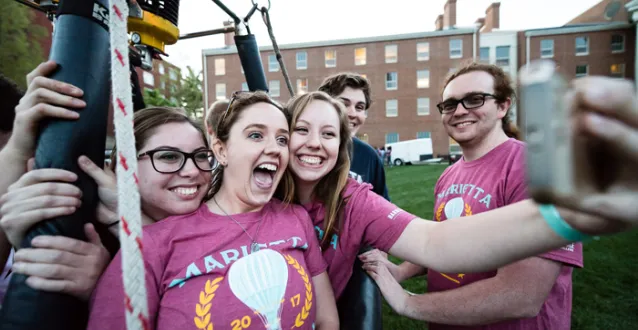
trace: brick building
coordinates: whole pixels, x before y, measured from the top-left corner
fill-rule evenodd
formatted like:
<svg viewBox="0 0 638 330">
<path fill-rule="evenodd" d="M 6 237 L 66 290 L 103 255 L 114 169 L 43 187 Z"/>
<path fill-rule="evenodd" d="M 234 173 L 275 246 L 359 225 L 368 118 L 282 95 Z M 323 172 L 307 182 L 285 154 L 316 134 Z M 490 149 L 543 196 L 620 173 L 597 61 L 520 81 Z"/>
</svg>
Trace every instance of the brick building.
<svg viewBox="0 0 638 330">
<path fill-rule="evenodd" d="M 365 125 L 359 132 L 360 138 L 376 147 L 392 142 L 432 137 L 434 155 L 448 154 L 448 137 L 440 123 L 440 115 L 436 107 L 445 76 L 463 61 L 470 60 L 477 56 L 478 44 L 478 27 L 456 28 L 456 0 L 448 0 L 445 6 L 445 12 L 436 19 L 436 31 L 396 35 L 280 45 L 281 52 L 294 89 L 296 93 L 316 90 L 324 78 L 335 73 L 347 71 L 363 74 L 371 81 L 373 103 L 368 111 L 368 118 Z M 226 38 L 228 47 L 203 50 L 204 84 L 204 101 L 209 106 L 217 99 L 229 98 L 232 91 L 246 89 L 245 82 L 236 49 L 231 42 L 232 38 Z M 259 48 L 271 95 L 284 103 L 290 96 L 271 46 Z"/>
<path fill-rule="evenodd" d="M 138 75 L 140 86 L 143 90 L 148 89 L 157 89 L 169 100 L 175 101 L 174 95 L 181 82 L 181 72 L 180 68 L 165 60 L 153 60 L 153 69 L 150 71 L 145 71 L 139 68 L 135 68 Z"/>
</svg>

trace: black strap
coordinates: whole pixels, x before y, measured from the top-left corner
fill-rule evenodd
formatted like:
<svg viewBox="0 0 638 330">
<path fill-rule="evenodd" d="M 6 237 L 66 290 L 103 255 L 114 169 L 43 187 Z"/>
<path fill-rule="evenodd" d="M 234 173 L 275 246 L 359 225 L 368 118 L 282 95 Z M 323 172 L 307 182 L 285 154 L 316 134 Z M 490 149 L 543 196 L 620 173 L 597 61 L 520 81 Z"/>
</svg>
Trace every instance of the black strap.
<svg viewBox="0 0 638 330">
<path fill-rule="evenodd" d="M 97 23 L 106 30 L 108 31 L 109 17 L 109 9 L 101 3 L 96 0 L 92 1 L 65 1 L 61 1 L 56 14 L 56 17 L 68 14 L 80 16 L 90 19 Z"/>
</svg>

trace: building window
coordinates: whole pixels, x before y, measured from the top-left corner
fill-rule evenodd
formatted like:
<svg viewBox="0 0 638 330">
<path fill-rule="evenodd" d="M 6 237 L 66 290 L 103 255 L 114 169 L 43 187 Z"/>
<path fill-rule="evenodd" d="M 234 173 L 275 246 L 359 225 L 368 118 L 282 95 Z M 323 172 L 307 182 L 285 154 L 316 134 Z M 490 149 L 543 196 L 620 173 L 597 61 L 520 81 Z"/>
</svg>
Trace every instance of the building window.
<svg viewBox="0 0 638 330">
<path fill-rule="evenodd" d="M 623 63 L 619 64 L 612 64 L 610 67 L 610 75 L 613 77 L 624 78 L 625 76 L 625 64 Z"/>
<path fill-rule="evenodd" d="M 297 94 L 304 94 L 308 92 L 308 80 L 305 78 L 301 79 L 297 79 Z"/>
<path fill-rule="evenodd" d="M 336 50 L 328 50 L 324 52 L 325 60 L 325 67 L 327 68 L 336 67 L 337 63 L 337 55 Z"/>
<path fill-rule="evenodd" d="M 307 69 L 307 52 L 303 51 L 304 52 L 297 52 L 296 55 L 296 69 L 299 70 L 303 70 Z"/>
<path fill-rule="evenodd" d="M 462 39 L 451 39 L 449 42 L 449 50 L 450 58 L 453 59 L 462 58 L 463 54 L 462 45 Z"/>
<path fill-rule="evenodd" d="M 241 90 L 244 91 L 249 91 L 248 84 L 245 82 L 243 82 L 241 86 Z"/>
<path fill-rule="evenodd" d="M 277 60 L 276 55 L 273 54 L 268 56 L 268 64 L 269 72 L 274 72 L 279 71 L 279 64 Z"/>
<path fill-rule="evenodd" d="M 216 98 L 217 100 L 221 100 L 226 99 L 226 84 L 224 83 L 217 83 L 216 86 Z"/>
<path fill-rule="evenodd" d="M 419 139 L 427 139 L 431 138 L 431 132 L 417 132 L 416 138 Z"/>
<path fill-rule="evenodd" d="M 395 99 L 389 99 L 391 100 L 386 100 L 386 117 L 397 117 L 398 115 L 398 101 Z"/>
<path fill-rule="evenodd" d="M 541 51 L 540 49 L 541 54 L 541 58 L 552 58 L 554 55 L 554 40 L 552 39 L 543 39 L 540 41 L 540 45 Z"/>
<path fill-rule="evenodd" d="M 422 43 L 417 43 L 417 61 L 425 61 L 429 60 L 429 42 L 420 42 Z"/>
<path fill-rule="evenodd" d="M 386 45 L 385 48 L 385 63 L 396 63 L 398 59 L 398 49 L 397 45 Z"/>
<path fill-rule="evenodd" d="M 577 77 L 581 77 L 589 75 L 588 74 L 588 65 L 577 65 L 576 68 L 576 72 L 575 76 Z"/>
<path fill-rule="evenodd" d="M 479 60 L 480 62 L 489 63 L 490 59 L 490 48 L 488 47 L 480 47 L 479 52 Z"/>
<path fill-rule="evenodd" d="M 154 86 L 154 77 L 152 73 L 147 71 L 143 71 L 143 80 L 145 85 Z"/>
<path fill-rule="evenodd" d="M 170 70 L 169 68 L 169 76 L 171 80 L 177 80 L 178 78 L 178 74 L 177 70 L 171 68 Z"/>
<path fill-rule="evenodd" d="M 418 70 L 417 73 L 417 88 L 429 88 L 430 76 L 429 70 L 425 69 L 426 70 Z"/>
<path fill-rule="evenodd" d="M 496 49 L 496 65 L 503 66 L 509 66 L 510 62 L 510 46 L 497 46 Z"/>
<path fill-rule="evenodd" d="M 589 41 L 588 37 L 577 37 L 575 40 L 575 51 L 577 56 L 581 55 L 588 55 L 589 53 Z"/>
<path fill-rule="evenodd" d="M 215 75 L 218 76 L 225 75 L 225 59 L 223 58 L 218 58 L 216 59 L 215 60 Z"/>
<path fill-rule="evenodd" d="M 165 73 L 165 69 L 163 64 L 161 63 L 159 63 L 158 66 L 159 73 L 160 75 L 164 75 Z"/>
<path fill-rule="evenodd" d="M 399 142 L 399 134 L 397 133 L 387 133 L 385 137 L 386 143 L 387 144 Z"/>
<path fill-rule="evenodd" d="M 396 90 L 398 87 L 398 73 L 396 72 L 390 72 L 386 74 L 386 90 Z"/>
<path fill-rule="evenodd" d="M 611 49 L 612 53 L 619 53 L 624 52 L 625 48 L 625 40 L 624 35 L 612 35 L 611 42 Z"/>
<path fill-rule="evenodd" d="M 417 101 L 417 115 L 420 116 L 429 115 L 430 113 L 430 99 L 428 98 L 418 98 Z"/>
<path fill-rule="evenodd" d="M 279 97 L 280 95 L 280 81 L 278 80 L 272 80 L 270 81 L 269 82 L 269 86 L 270 96 L 275 97 Z"/>
<path fill-rule="evenodd" d="M 166 89 L 166 83 L 164 79 L 162 78 L 161 77 L 160 84 L 160 89 L 162 90 Z"/>
<path fill-rule="evenodd" d="M 366 48 L 364 47 L 360 48 L 356 48 L 354 54 L 355 52 L 355 65 L 359 66 L 362 65 L 366 65 L 367 61 L 366 52 Z"/>
</svg>

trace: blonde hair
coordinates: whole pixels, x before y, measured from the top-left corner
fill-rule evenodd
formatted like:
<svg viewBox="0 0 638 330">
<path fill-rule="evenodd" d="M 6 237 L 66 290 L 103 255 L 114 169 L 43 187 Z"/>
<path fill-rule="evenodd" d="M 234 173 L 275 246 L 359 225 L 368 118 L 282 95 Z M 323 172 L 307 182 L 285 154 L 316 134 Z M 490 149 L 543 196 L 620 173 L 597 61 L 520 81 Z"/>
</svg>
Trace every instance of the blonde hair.
<svg viewBox="0 0 638 330">
<path fill-rule="evenodd" d="M 293 130 L 300 116 L 310 103 L 314 101 L 323 101 L 329 103 L 336 110 L 339 117 L 339 139 L 340 137 L 338 157 L 335 166 L 327 175 L 320 179 L 319 183 L 315 187 L 312 195 L 325 206 L 324 230 L 325 233 L 321 242 L 322 247 L 326 248 L 330 243 L 331 236 L 339 231 L 341 226 L 341 218 L 342 210 L 345 204 L 342 198 L 342 194 L 349 178 L 350 162 L 350 153 L 352 149 L 352 141 L 345 107 L 342 103 L 336 100 L 324 92 L 318 91 L 313 92 L 297 96 L 290 100 L 286 107 L 291 119 L 290 123 L 291 131 Z"/>
</svg>

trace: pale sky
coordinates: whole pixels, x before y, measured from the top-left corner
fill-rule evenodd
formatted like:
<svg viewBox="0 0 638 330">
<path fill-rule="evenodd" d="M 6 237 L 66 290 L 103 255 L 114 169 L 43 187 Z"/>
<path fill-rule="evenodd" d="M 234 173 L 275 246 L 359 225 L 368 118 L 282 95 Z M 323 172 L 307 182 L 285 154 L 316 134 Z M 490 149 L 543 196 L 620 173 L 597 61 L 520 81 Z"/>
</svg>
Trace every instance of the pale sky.
<svg viewBox="0 0 638 330">
<path fill-rule="evenodd" d="M 291 43 L 420 32 L 433 30 L 436 17 L 443 12 L 444 0 L 272 0 L 270 14 L 275 36 L 279 45 Z M 500 13 L 500 30 L 517 30 L 561 26 L 601 0 L 501 0 Z M 222 22 L 229 17 L 210 0 L 182 0 L 180 5 L 179 24 L 180 34 L 209 30 L 223 27 Z M 166 52 L 170 55 L 166 60 L 185 69 L 189 65 L 199 72 L 202 67 L 201 49 L 224 47 L 223 34 L 180 41 L 174 45 L 166 47 Z M 495 0 L 457 0 L 457 27 L 469 27 L 480 17 L 484 17 L 486 8 Z M 251 32 L 256 35 L 259 46 L 271 44 L 265 25 L 257 11 L 250 21 Z M 240 17 L 244 17 L 251 6 L 251 0 L 221 0 Z M 267 0 L 255 0 L 261 5 L 267 4 Z"/>
</svg>

